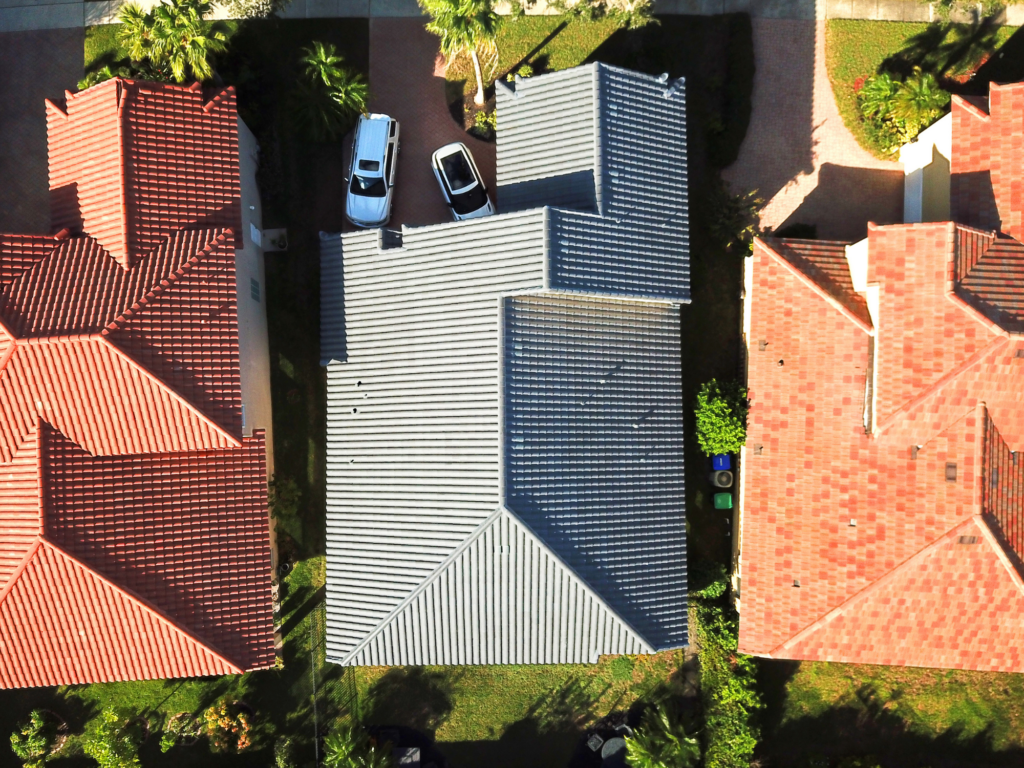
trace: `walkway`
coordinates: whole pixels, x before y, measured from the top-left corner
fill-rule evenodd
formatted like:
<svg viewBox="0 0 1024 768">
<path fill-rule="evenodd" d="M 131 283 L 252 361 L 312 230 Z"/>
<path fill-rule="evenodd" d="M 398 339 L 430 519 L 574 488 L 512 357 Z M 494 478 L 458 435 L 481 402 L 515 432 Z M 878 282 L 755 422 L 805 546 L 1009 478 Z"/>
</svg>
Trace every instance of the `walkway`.
<svg viewBox="0 0 1024 768">
<path fill-rule="evenodd" d="M 723 174 L 734 190 L 758 189 L 766 204 L 761 216 L 761 227 L 776 230 L 791 223 L 815 224 L 819 238 L 857 240 L 865 235 L 867 222 L 892 223 L 902 220 L 903 174 L 899 163 L 876 159 L 860 147 L 841 121 L 827 74 L 824 53 L 824 22 L 756 18 L 753 23 L 756 66 L 751 122 L 737 161 Z"/>
<path fill-rule="evenodd" d="M 932 7 L 916 0 L 655 0 L 657 14 L 711 15 L 734 12 L 746 12 L 755 18 L 805 20 L 834 18 L 903 21 L 930 21 L 935 16 Z M 115 22 L 119 6 L 127 0 L 0 0 L 0 32 L 82 27 Z M 420 11 L 416 0 L 294 0 L 281 15 L 286 18 L 368 17 L 372 18 L 419 17 Z M 1006 10 L 1006 23 L 1013 26 L 1024 25 L 1024 5 L 1011 5 Z M 137 0 L 144 6 L 155 5 L 160 0 Z M 217 17 L 224 18 L 228 12 L 216 5 Z"/>
</svg>

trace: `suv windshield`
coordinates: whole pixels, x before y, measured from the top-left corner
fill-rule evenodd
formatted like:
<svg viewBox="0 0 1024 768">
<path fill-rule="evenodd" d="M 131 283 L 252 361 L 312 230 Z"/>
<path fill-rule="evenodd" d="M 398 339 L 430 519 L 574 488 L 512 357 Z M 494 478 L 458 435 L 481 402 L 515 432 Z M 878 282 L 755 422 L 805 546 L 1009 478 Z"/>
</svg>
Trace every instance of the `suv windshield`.
<svg viewBox="0 0 1024 768">
<path fill-rule="evenodd" d="M 456 192 L 477 183 L 472 169 L 464 153 L 460 150 L 441 159 L 443 171 L 449 182 L 452 191 Z"/>
<path fill-rule="evenodd" d="M 479 184 L 466 192 L 461 194 L 454 194 L 452 197 L 452 209 L 459 215 L 465 215 L 478 210 L 486 205 L 487 201 L 487 195 Z"/>
<path fill-rule="evenodd" d="M 386 187 L 383 178 L 379 177 L 374 177 L 370 178 L 353 175 L 351 183 L 351 192 L 357 195 L 369 197 L 384 197 L 386 193 Z"/>
</svg>

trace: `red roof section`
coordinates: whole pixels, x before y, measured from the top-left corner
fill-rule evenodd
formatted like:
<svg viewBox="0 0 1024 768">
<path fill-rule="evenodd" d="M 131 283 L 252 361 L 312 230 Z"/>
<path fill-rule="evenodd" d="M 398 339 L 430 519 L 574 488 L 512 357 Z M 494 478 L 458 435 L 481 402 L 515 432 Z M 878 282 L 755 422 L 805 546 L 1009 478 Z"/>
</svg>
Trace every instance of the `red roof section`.
<svg viewBox="0 0 1024 768">
<path fill-rule="evenodd" d="M 0 236 L 0 687 L 222 674 L 269 666 L 274 660 L 264 434 L 242 438 L 235 248 L 240 228 L 240 192 L 236 113 L 230 88 L 208 98 L 195 88 L 114 80 L 67 98 L 66 108 L 49 104 L 51 194 L 58 236 Z"/>
<path fill-rule="evenodd" d="M 240 191 L 236 102 L 232 87 L 207 97 L 198 85 L 185 88 L 115 78 L 81 93 L 68 95 L 62 107 L 48 102 L 51 214 L 54 228 L 88 231 L 125 269 L 163 243 L 165 238 L 182 228 L 195 227 L 232 229 L 236 238 L 240 237 Z"/>
<path fill-rule="evenodd" d="M 855 290 L 837 258 L 841 244 L 819 243 L 832 269 L 808 268 L 792 256 L 807 244 L 757 240 L 747 276 L 748 374 L 751 408 L 742 471 L 740 562 L 740 650 L 782 658 L 1024 672 L 1024 659 L 1014 648 L 1024 629 L 1024 519 L 1024 465 L 1012 452 L 1024 450 L 1024 337 L 1019 335 L 1023 247 L 1011 230 L 1023 203 L 1003 177 L 1024 141 L 1024 88 L 993 88 L 992 119 L 963 99 L 954 104 L 954 174 L 990 173 L 993 207 L 986 213 L 975 176 L 953 183 L 962 218 L 975 226 L 939 223 L 868 227 L 866 275 L 866 284 Z M 1016 110 L 1015 142 L 1004 137 L 1009 110 Z M 850 291 L 865 298 L 867 323 L 849 298 Z M 995 138 L 991 120 L 1003 126 Z M 1003 232 L 975 228 L 994 224 Z"/>
</svg>

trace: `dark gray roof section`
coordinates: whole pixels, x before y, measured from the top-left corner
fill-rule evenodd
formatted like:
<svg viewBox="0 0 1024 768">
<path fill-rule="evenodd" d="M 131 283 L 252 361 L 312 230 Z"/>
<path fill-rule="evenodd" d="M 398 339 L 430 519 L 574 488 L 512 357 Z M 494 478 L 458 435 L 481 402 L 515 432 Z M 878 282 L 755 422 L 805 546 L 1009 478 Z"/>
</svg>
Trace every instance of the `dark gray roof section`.
<svg viewBox="0 0 1024 768">
<path fill-rule="evenodd" d="M 619 616 L 657 650 L 687 643 L 685 504 L 679 310 L 677 306 L 548 296 L 524 296 L 504 299 L 503 354 L 505 505 L 586 582 Z"/>
</svg>

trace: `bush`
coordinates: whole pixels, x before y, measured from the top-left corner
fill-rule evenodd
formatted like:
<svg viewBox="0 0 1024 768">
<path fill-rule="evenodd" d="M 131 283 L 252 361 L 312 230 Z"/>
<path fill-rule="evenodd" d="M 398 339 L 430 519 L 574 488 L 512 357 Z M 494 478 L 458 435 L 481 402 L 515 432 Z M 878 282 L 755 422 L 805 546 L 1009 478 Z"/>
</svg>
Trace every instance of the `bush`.
<svg viewBox="0 0 1024 768">
<path fill-rule="evenodd" d="M 885 72 L 867 78 L 856 96 L 869 140 L 884 152 L 891 154 L 896 152 L 901 146 L 914 140 L 920 132 L 941 117 L 950 100 L 950 94 L 940 88 L 934 76 L 915 67 L 907 78 L 901 82 Z"/>
<path fill-rule="evenodd" d="M 696 403 L 697 438 L 702 451 L 707 455 L 721 454 L 738 452 L 746 441 L 746 419 L 748 411 L 747 393 L 745 388 L 737 382 L 725 382 L 721 384 L 713 379 L 701 387 Z"/>
<path fill-rule="evenodd" d="M 759 213 L 764 203 L 756 190 L 735 194 L 730 193 L 721 178 L 717 177 L 709 189 L 709 193 L 701 205 L 700 214 L 711 238 L 725 253 L 742 253 L 748 256 L 752 251 L 752 241 L 758 230 Z"/>
<path fill-rule="evenodd" d="M 86 737 L 83 743 L 83 747 L 86 754 L 96 760 L 101 768 L 137 768 L 140 764 L 138 754 L 138 749 L 143 737 L 141 721 L 125 710 L 114 708 L 106 708 L 100 715 L 99 722 Z"/>
<path fill-rule="evenodd" d="M 370 741 L 366 734 L 350 723 L 345 723 L 324 739 L 324 768 L 389 768 L 393 765 L 390 744 L 378 745 Z"/>
<path fill-rule="evenodd" d="M 228 0 L 223 3 L 232 17 L 245 19 L 260 18 L 266 18 L 285 9 L 290 4 L 291 0 Z"/>
<path fill-rule="evenodd" d="M 474 124 L 472 130 L 478 137 L 487 139 L 493 136 L 496 132 L 497 120 L 497 116 L 496 112 L 488 113 L 482 110 L 475 113 L 474 118 Z"/>
<path fill-rule="evenodd" d="M 610 18 L 616 21 L 622 28 L 637 29 L 652 23 L 658 23 L 653 15 L 654 9 L 653 0 L 554 0 L 548 5 L 567 15 L 583 18 L 587 20 L 598 20 L 604 18 Z"/>
<path fill-rule="evenodd" d="M 694 598 L 694 633 L 699 649 L 701 669 L 701 692 L 704 714 L 705 768 L 749 768 L 760 736 L 757 714 L 764 706 L 756 687 L 756 668 L 751 657 L 737 653 L 738 637 L 738 617 L 724 590 L 717 599 Z"/>
<path fill-rule="evenodd" d="M 626 738 L 627 752 L 626 763 L 633 768 L 690 768 L 700 760 L 700 748 L 696 739 L 687 735 L 680 712 L 668 700 L 647 708 L 641 722 L 634 735 Z"/>
<path fill-rule="evenodd" d="M 208 708 L 203 714 L 202 718 L 203 722 L 202 730 L 209 739 L 211 750 L 215 752 L 227 752 L 233 749 L 240 752 L 245 750 L 251 746 L 251 722 L 248 714 L 241 710 L 237 703 L 222 702 Z"/>
<path fill-rule="evenodd" d="M 200 735 L 200 725 L 189 712 L 180 712 L 170 718 L 165 727 L 160 742 L 161 752 L 167 752 L 183 739 L 194 739 Z"/>
<path fill-rule="evenodd" d="M 26 768 L 42 768 L 46 763 L 56 740 L 56 729 L 42 711 L 36 709 L 30 713 L 29 721 L 20 726 L 18 730 L 11 734 L 10 738 L 12 750 L 22 762 Z"/>
<path fill-rule="evenodd" d="M 275 768 L 295 768 L 294 746 L 291 738 L 283 736 L 277 739 L 274 748 L 274 764 Z"/>
</svg>

